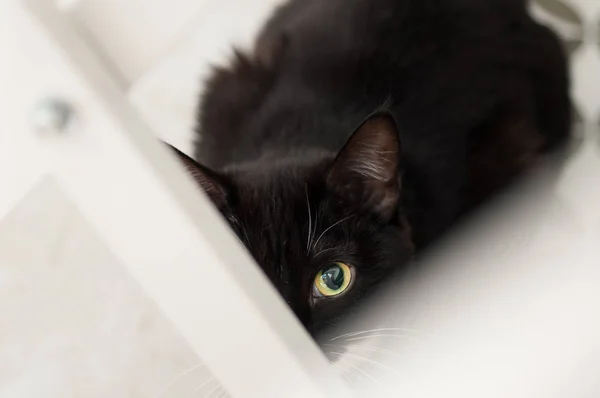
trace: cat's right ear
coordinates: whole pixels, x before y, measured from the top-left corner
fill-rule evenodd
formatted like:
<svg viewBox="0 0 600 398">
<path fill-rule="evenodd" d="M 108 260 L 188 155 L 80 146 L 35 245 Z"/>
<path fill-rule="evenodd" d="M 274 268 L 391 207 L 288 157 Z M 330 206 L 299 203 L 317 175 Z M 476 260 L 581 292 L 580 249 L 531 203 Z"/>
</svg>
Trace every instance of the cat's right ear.
<svg viewBox="0 0 600 398">
<path fill-rule="evenodd" d="M 191 158 L 182 152 L 168 144 L 167 144 L 174 152 L 182 162 L 189 173 L 200 186 L 218 208 L 223 208 L 227 205 L 229 192 L 227 184 L 224 178 L 217 173 L 204 166 L 201 165 Z"/>
<path fill-rule="evenodd" d="M 339 153 L 330 170 L 327 181 L 332 189 L 361 206 L 387 220 L 391 218 L 397 207 L 400 197 L 399 165 L 400 159 L 400 143 L 395 121 L 390 114 L 380 113 L 371 116 L 359 126 Z"/>
</svg>

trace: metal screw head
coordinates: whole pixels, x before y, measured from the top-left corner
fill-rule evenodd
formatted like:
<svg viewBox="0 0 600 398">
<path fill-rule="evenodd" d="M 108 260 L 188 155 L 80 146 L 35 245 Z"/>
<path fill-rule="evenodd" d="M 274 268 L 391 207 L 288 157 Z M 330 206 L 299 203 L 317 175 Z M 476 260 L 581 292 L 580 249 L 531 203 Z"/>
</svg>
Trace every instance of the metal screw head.
<svg viewBox="0 0 600 398">
<path fill-rule="evenodd" d="M 73 109 L 66 101 L 56 98 L 49 98 L 40 101 L 35 105 L 31 115 L 31 124 L 34 130 L 39 133 L 50 134 L 57 134 L 65 132 L 73 115 Z"/>
</svg>

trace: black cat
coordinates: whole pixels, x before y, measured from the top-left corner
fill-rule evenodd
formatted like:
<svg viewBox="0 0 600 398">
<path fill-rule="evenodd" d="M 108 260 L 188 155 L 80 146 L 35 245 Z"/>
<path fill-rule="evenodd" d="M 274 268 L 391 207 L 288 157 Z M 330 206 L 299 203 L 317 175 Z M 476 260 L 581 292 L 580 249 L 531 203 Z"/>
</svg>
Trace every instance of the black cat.
<svg viewBox="0 0 600 398">
<path fill-rule="evenodd" d="M 198 119 L 196 157 L 203 166 L 182 155 L 198 181 L 305 326 L 312 332 L 336 319 L 394 270 L 402 269 L 414 253 L 432 241 L 469 209 L 480 203 L 568 136 L 571 118 L 566 57 L 557 37 L 528 17 L 524 0 L 294 0 L 278 9 L 262 31 L 251 55 L 237 52 L 230 66 L 215 70 L 202 97 Z"/>
</svg>

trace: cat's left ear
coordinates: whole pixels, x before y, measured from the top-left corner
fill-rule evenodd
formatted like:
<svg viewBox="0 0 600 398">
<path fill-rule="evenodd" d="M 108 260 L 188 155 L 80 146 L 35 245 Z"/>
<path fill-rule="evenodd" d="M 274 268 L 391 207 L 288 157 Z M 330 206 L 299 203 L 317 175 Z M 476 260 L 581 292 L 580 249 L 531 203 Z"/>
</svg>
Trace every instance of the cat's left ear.
<svg viewBox="0 0 600 398">
<path fill-rule="evenodd" d="M 400 160 L 400 143 L 396 123 L 390 114 L 380 113 L 372 116 L 361 124 L 346 143 L 337 156 L 329 172 L 327 179 L 328 186 L 342 196 L 359 206 L 378 215 L 386 221 L 392 218 L 397 207 L 400 196 L 399 166 Z"/>
<path fill-rule="evenodd" d="M 183 163 L 189 173 L 201 187 L 211 200 L 219 209 L 223 209 L 227 205 L 229 193 L 228 184 L 222 176 L 206 167 L 201 165 L 191 158 L 182 152 L 168 144 L 167 144 Z"/>
</svg>

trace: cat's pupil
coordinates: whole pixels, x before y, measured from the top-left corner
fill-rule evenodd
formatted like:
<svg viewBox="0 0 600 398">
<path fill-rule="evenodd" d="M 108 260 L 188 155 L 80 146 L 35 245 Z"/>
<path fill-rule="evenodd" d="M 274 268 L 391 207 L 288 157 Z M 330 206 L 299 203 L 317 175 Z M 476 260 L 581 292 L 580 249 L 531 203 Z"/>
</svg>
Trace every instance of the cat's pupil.
<svg viewBox="0 0 600 398">
<path fill-rule="evenodd" d="M 333 265 L 322 273 L 322 279 L 325 285 L 330 289 L 334 291 L 339 290 L 343 286 L 344 280 L 344 271 L 337 265 Z"/>
</svg>

